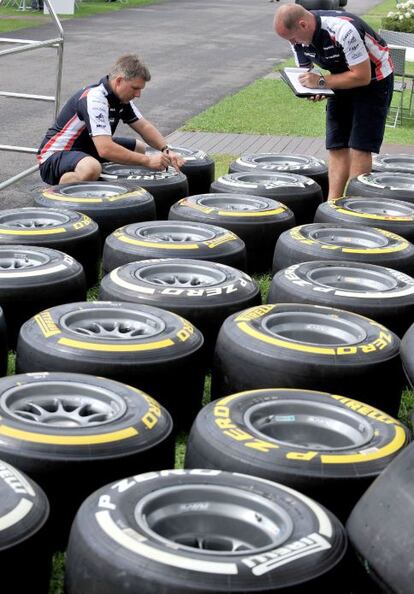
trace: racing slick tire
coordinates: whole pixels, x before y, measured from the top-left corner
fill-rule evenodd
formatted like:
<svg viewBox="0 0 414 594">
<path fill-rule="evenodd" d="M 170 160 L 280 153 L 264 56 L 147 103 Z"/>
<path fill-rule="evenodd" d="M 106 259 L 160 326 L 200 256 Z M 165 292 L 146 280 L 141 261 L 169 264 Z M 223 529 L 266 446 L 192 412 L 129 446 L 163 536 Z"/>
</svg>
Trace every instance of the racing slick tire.
<svg viewBox="0 0 414 594">
<path fill-rule="evenodd" d="M 152 221 L 128 225 L 117 230 L 106 238 L 103 254 L 103 271 L 109 272 L 120 266 L 131 262 L 145 260 L 151 258 L 187 258 L 201 260 L 207 260 L 224 264 L 243 270 L 246 268 L 246 250 L 244 242 L 235 234 L 221 227 L 204 223 L 173 221 Z"/>
<path fill-rule="evenodd" d="M 37 246 L 55 249 L 70 255 L 82 265 L 85 273 L 87 286 L 90 287 L 97 283 L 101 250 L 100 236 L 97 223 L 84 214 L 66 209 L 60 209 L 32 207 L 26 207 L 0 211 L 0 245 L 11 245 Z"/>
<path fill-rule="evenodd" d="M 103 300 L 122 301 L 147 304 L 171 311 L 187 319 L 201 331 L 204 337 L 206 357 L 211 361 L 217 336 L 221 325 L 228 316 L 247 307 L 261 304 L 260 290 L 256 282 L 243 272 L 228 266 L 212 262 L 178 258 L 172 259 L 148 260 L 130 263 L 115 269 L 101 280 L 99 298 Z"/>
<path fill-rule="evenodd" d="M 0 459 L 20 469 L 40 485 L 47 495 L 50 503 L 54 546 L 65 547 L 72 521 L 82 501 L 92 492 L 109 481 L 120 479 L 132 473 L 160 469 L 174 462 L 174 445 L 172 437 L 172 421 L 168 412 L 143 391 L 105 378 L 73 373 L 50 373 L 42 372 L 10 376 L 0 380 L 0 409 L 2 420 L 0 428 Z"/>
<path fill-rule="evenodd" d="M 292 173 L 309 177 L 321 186 L 324 199 L 328 197 L 328 169 L 325 161 L 312 156 L 304 155 L 293 155 L 281 153 L 256 153 L 252 154 L 244 154 L 236 160 L 231 163 L 229 167 L 229 173 L 263 171 Z"/>
<path fill-rule="evenodd" d="M 397 592 L 401 594 L 411 594 L 414 577 L 414 571 L 411 554 L 414 542 L 411 522 L 414 512 L 413 505 L 414 473 L 413 468 L 414 444 L 411 444 L 393 461 L 375 481 L 361 498 L 354 508 L 347 522 L 347 529 L 351 542 L 368 568 L 376 583 L 380 584 L 382 592 Z"/>
<path fill-rule="evenodd" d="M 403 449 L 409 441 L 409 431 L 399 421 L 373 407 L 340 395 L 297 389 L 268 389 L 241 392 L 209 403 L 198 414 L 190 432 L 185 461 L 185 468 L 209 468 L 249 474 L 284 484 L 311 497 L 327 507 L 342 521 L 347 518 L 354 505 L 372 482 Z"/>
<path fill-rule="evenodd" d="M 277 239 L 281 233 L 295 225 L 295 218 L 292 211 L 283 204 L 274 200 L 257 196 L 218 193 L 197 195 L 182 199 L 171 207 L 169 215 L 169 220 L 195 221 L 217 225 L 232 231 L 243 240 L 246 246 L 247 260 L 247 269 L 249 273 L 267 272 L 271 269 L 274 250 Z"/>
<path fill-rule="evenodd" d="M 311 261 L 297 264 L 281 270 L 272 278 L 267 303 L 305 303 L 333 307 L 350 311 L 372 319 L 390 329 L 401 338 L 414 319 L 414 278 L 392 269 L 365 263 L 332 261 Z"/>
<path fill-rule="evenodd" d="M 175 426 L 182 427 L 191 423 L 200 408 L 204 384 L 205 364 L 203 353 L 203 338 L 200 332 L 186 320 L 166 310 L 141 304 L 105 302 L 80 302 L 57 306 L 43 311 L 23 324 L 18 341 L 16 355 L 16 369 L 18 373 L 49 371 L 75 372 L 103 376 L 128 384 L 143 390 L 165 406 L 172 416 Z"/>
<path fill-rule="evenodd" d="M 315 211 L 323 199 L 321 187 L 310 178 L 296 174 L 272 172 L 247 172 L 226 174 L 211 184 L 210 193 L 230 193 L 254 195 L 279 201 L 293 211 L 297 225 L 313 221 Z"/>
<path fill-rule="evenodd" d="M 184 159 L 184 164 L 180 170 L 187 178 L 189 189 L 189 195 L 192 195 L 208 193 L 211 184 L 214 180 L 215 174 L 215 162 L 209 155 L 202 151 L 197 149 L 190 149 L 182 147 L 178 147 L 170 145 L 169 148 L 174 152 L 180 155 Z M 148 148 L 145 154 L 158 153 L 155 149 Z"/>
<path fill-rule="evenodd" d="M 60 251 L 44 247 L 19 245 L 13 246 L 0 245 L 0 305 L 5 316 L 8 336 L 8 342 L 11 348 L 15 348 L 18 334 L 21 326 L 26 320 L 45 308 L 71 301 L 78 301 L 86 299 L 86 285 L 85 276 L 82 266 L 70 256 Z"/>
<path fill-rule="evenodd" d="M 414 174 L 414 156 L 409 154 L 379 154 L 377 155 L 373 155 L 372 171 L 377 172 L 397 172 Z"/>
<path fill-rule="evenodd" d="M 397 234 L 411 242 L 414 242 L 414 204 L 398 200 L 387 198 L 343 197 L 321 204 L 318 208 L 315 214 L 314 223 L 333 223 L 358 224 L 371 227 L 378 227 Z"/>
<path fill-rule="evenodd" d="M 296 227 L 282 233 L 276 244 L 273 262 L 273 273 L 297 263 L 313 260 L 332 260 L 361 262 L 388 267 L 405 273 L 414 277 L 414 245 L 398 235 L 379 228 L 366 227 L 359 225 L 332 223 L 316 223 Z"/>
<path fill-rule="evenodd" d="M 11 592 L 29 592 L 35 594 L 47 594 L 49 590 L 49 582 L 52 565 L 52 551 L 49 536 L 49 504 L 46 496 L 42 489 L 29 478 L 12 466 L 1 460 L 0 465 L 0 517 L 2 521 L 0 533 L 0 555 L 2 590 L 5 594 Z"/>
<path fill-rule="evenodd" d="M 414 203 L 414 174 L 397 172 L 390 172 L 373 172 L 368 174 L 364 174 L 350 180 L 346 189 L 346 196 L 358 196 L 384 198 L 389 198 Z"/>
<path fill-rule="evenodd" d="M 407 378 L 412 389 L 414 389 L 414 325 L 412 323 L 404 335 L 401 344 L 400 353 L 404 370 Z"/>
<path fill-rule="evenodd" d="M 0 376 L 4 376 L 7 372 L 8 362 L 8 343 L 7 330 L 6 326 L 5 317 L 0 305 Z"/>
<path fill-rule="evenodd" d="M 340 394 L 365 402 L 396 417 L 398 413 L 404 381 L 404 377 L 399 354 L 400 341 L 396 335 L 373 320 L 343 310 L 306 304 L 266 304 L 245 310 L 227 318 L 220 330 L 216 345 L 212 376 L 212 399 L 241 391 L 259 388 L 300 388 Z"/>
<path fill-rule="evenodd" d="M 35 198 L 35 206 L 72 209 L 87 215 L 98 224 L 102 239 L 118 228 L 130 223 L 156 219 L 155 203 L 152 195 L 141 187 L 128 188 L 120 183 L 96 182 L 89 182 L 69 183 L 53 186 L 46 189 Z"/>
<path fill-rule="evenodd" d="M 168 470 L 136 475 L 101 489 L 93 494 L 82 504 L 72 527 L 67 555 L 66 594 L 123 594 L 127 592 L 178 594 L 246 594 L 273 594 L 277 592 L 300 594 L 311 591 L 332 591 L 345 592 L 347 539 L 341 524 L 333 515 L 311 499 L 285 486 L 254 477 L 215 470 L 197 469 L 193 470 Z"/>
<path fill-rule="evenodd" d="M 168 171 L 157 171 L 143 166 L 125 165 L 108 162 L 102 165 L 102 170 L 101 179 L 112 183 L 120 183 L 134 189 L 137 185 L 148 191 L 154 198 L 156 209 L 157 219 L 167 219 L 170 207 L 177 201 L 182 198 L 188 196 L 189 191 L 187 178 L 182 172 L 178 172 L 172 167 L 168 167 Z"/>
</svg>

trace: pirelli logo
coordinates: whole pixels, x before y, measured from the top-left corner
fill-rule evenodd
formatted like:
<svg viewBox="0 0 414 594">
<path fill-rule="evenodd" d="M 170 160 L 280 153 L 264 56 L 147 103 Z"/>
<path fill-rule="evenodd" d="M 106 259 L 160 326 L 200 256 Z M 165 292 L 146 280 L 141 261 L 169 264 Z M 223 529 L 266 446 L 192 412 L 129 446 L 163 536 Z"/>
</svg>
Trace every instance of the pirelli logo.
<svg viewBox="0 0 414 594">
<path fill-rule="evenodd" d="M 61 331 L 55 323 L 52 318 L 50 312 L 46 310 L 46 311 L 40 313 L 35 316 L 35 320 L 44 336 L 47 338 L 61 333 Z"/>
</svg>

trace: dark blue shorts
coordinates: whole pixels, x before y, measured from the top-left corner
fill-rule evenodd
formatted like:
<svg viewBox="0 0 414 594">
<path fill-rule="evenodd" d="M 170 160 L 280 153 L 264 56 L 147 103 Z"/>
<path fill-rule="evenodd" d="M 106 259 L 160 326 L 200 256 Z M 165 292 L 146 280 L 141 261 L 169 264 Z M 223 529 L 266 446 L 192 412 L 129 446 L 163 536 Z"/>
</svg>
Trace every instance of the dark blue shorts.
<svg viewBox="0 0 414 594">
<path fill-rule="evenodd" d="M 328 98 L 326 112 L 326 149 L 334 149 L 350 148 L 368 152 L 379 153 L 384 134 L 387 113 L 391 102 L 393 89 L 393 74 L 383 80 L 370 84 L 369 86 L 340 91 L 336 91 L 334 96 Z"/>
<path fill-rule="evenodd" d="M 72 150 L 74 151 L 58 151 L 50 156 L 39 168 L 40 175 L 43 181 L 50 185 L 54 185 L 58 184 L 61 177 L 64 173 L 74 171 L 78 163 L 85 157 L 94 156 L 81 151 Z M 134 138 L 117 137 L 113 137 L 113 141 L 127 149 L 134 151 L 136 146 L 136 142 Z"/>
</svg>

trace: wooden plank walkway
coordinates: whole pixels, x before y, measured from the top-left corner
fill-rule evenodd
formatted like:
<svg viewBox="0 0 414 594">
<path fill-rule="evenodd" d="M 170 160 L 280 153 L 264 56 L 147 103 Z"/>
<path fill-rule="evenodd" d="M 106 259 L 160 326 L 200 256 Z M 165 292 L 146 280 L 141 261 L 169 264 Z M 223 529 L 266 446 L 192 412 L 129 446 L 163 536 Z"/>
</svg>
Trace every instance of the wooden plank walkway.
<svg viewBox="0 0 414 594">
<path fill-rule="evenodd" d="M 265 152 L 276 153 L 312 155 L 322 159 L 326 159 L 325 138 L 263 135 L 228 133 L 189 132 L 176 130 L 167 137 L 169 144 L 192 149 L 198 149 L 210 154 L 228 154 L 238 156 L 245 153 L 261 153 Z M 394 154 L 399 153 L 414 154 L 414 145 L 383 144 L 381 152 Z"/>
</svg>

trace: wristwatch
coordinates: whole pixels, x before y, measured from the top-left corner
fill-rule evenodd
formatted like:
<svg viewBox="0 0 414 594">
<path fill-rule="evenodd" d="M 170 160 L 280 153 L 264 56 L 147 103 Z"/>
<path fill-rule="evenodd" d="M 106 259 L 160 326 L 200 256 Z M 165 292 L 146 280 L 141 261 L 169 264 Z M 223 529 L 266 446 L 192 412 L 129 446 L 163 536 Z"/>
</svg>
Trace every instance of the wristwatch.
<svg viewBox="0 0 414 594">
<path fill-rule="evenodd" d="M 326 82 L 325 77 L 321 75 L 317 83 L 319 88 L 326 88 Z"/>
</svg>

